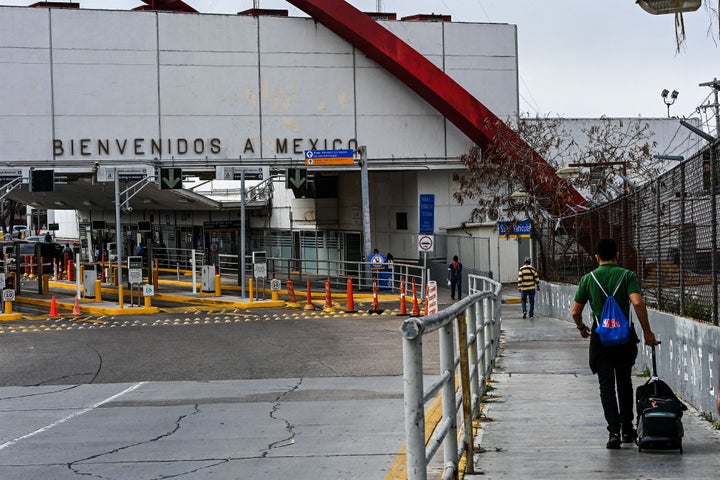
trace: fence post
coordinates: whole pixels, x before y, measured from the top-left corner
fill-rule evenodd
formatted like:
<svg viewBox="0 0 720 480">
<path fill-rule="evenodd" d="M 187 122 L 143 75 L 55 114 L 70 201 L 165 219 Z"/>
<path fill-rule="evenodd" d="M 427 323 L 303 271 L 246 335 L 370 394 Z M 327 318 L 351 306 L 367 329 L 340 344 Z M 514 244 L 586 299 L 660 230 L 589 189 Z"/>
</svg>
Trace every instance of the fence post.
<svg viewBox="0 0 720 480">
<path fill-rule="evenodd" d="M 473 338 L 472 343 L 468 348 L 468 363 L 476 367 L 473 371 L 474 372 L 470 378 L 470 395 L 479 399 L 480 395 L 479 381 L 478 360 L 478 334 L 476 311 L 476 305 L 472 305 L 469 309 L 469 315 L 467 315 L 468 327 L 468 335 Z M 475 418 L 475 410 L 472 413 L 472 418 Z M 477 404 L 479 408 L 479 400 Z"/>
<path fill-rule="evenodd" d="M 465 444 L 465 451 L 467 460 L 466 465 L 466 473 L 474 473 L 473 431 L 471 405 L 471 391 L 469 373 L 469 358 L 467 342 L 468 335 L 467 328 L 467 316 L 463 314 L 457 317 L 460 364 L 460 377 L 462 389 L 462 402 L 464 429 L 464 433 L 463 440 Z M 470 350 L 474 349 L 471 345 Z"/>
<path fill-rule="evenodd" d="M 476 345 L 479 362 L 477 364 L 479 388 L 478 395 L 480 397 L 485 394 L 487 379 L 487 367 L 488 369 L 487 357 L 488 353 L 487 348 L 485 319 L 486 319 L 484 302 L 475 305 L 475 310 L 477 326 L 476 328 L 477 334 Z"/>
<path fill-rule="evenodd" d="M 424 439 L 425 428 L 423 391 L 422 345 L 422 336 L 411 339 L 403 338 L 403 373 L 406 445 L 407 480 L 427 480 L 425 457 L 425 443 Z"/>
<path fill-rule="evenodd" d="M 450 374 L 448 381 L 442 386 L 442 410 L 443 418 L 451 420 L 451 425 L 443 442 L 444 466 L 453 465 L 457 472 L 457 413 L 455 399 L 455 366 L 454 333 L 453 323 L 452 320 L 438 330 L 439 336 L 439 345 L 440 365 L 441 375 L 448 371 Z"/>
</svg>

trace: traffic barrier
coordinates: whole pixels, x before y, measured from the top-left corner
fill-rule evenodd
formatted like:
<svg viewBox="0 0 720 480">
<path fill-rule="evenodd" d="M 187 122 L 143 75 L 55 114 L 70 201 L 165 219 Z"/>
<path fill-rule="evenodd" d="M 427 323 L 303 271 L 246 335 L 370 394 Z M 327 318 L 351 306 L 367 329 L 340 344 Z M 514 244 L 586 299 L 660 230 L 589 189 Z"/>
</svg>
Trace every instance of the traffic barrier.
<svg viewBox="0 0 720 480">
<path fill-rule="evenodd" d="M 413 303 L 412 316 L 416 316 L 414 317 L 420 316 L 419 306 L 418 302 L 416 286 L 415 280 L 413 277 L 412 282 L 412 289 Z"/>
<path fill-rule="evenodd" d="M 398 315 L 403 316 L 407 315 L 407 311 L 405 299 L 406 299 L 405 284 L 405 278 L 401 274 L 400 279 L 400 306 Z"/>
<path fill-rule="evenodd" d="M 347 313 L 356 313 L 354 305 L 353 288 L 352 281 L 352 277 L 348 277 L 347 282 L 347 307 L 345 311 Z"/>
<path fill-rule="evenodd" d="M 288 300 L 286 303 L 286 308 L 301 308 L 296 298 L 294 287 L 294 283 L 292 279 L 288 279 L 286 282 L 286 286 L 288 294 Z"/>
<path fill-rule="evenodd" d="M 326 279 L 325 284 L 325 306 L 322 313 L 335 313 L 332 302 L 332 297 L 331 292 L 330 281 Z"/>
<path fill-rule="evenodd" d="M 49 315 L 51 317 L 58 317 L 60 316 L 57 309 L 56 297 L 53 294 L 51 301 L 51 305 Z"/>
<path fill-rule="evenodd" d="M 30 271 L 29 278 L 34 278 L 36 277 L 35 268 L 35 256 L 33 255 L 34 256 L 29 256 L 30 264 Z"/>
<path fill-rule="evenodd" d="M 308 276 L 307 283 L 307 297 L 306 304 L 304 308 L 306 310 L 314 310 L 314 305 L 312 304 L 311 291 L 311 281 L 309 277 Z"/>
<path fill-rule="evenodd" d="M 371 314 L 380 314 L 384 311 L 379 309 L 378 292 L 378 288 L 377 279 L 373 277 L 372 289 L 373 287 L 373 308 L 368 312 Z"/>
<path fill-rule="evenodd" d="M 78 295 L 76 295 L 74 300 L 74 304 L 73 308 L 72 315 L 81 315 L 80 307 L 79 303 L 79 299 Z"/>
</svg>

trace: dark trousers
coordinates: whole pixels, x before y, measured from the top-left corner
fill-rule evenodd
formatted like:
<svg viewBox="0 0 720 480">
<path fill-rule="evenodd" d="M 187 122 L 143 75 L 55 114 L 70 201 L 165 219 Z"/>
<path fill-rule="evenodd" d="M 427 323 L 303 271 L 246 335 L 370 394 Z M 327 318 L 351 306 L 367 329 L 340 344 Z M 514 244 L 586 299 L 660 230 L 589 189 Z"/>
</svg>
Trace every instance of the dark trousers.
<svg viewBox="0 0 720 480">
<path fill-rule="evenodd" d="M 633 409 L 634 403 L 632 381 L 631 377 L 632 365 L 628 366 L 603 366 L 597 370 L 598 379 L 600 388 L 600 396 L 608 431 L 616 433 L 624 432 L 628 433 L 632 431 L 634 418 Z"/>
<path fill-rule="evenodd" d="M 458 278 L 456 279 L 451 279 L 451 298 L 454 299 L 456 290 L 457 288 L 457 299 L 459 300 L 461 299 L 462 291 L 462 278 Z"/>
<path fill-rule="evenodd" d="M 527 311 L 526 304 L 529 303 L 529 314 L 532 318 L 534 315 L 534 311 L 535 297 L 536 289 L 531 289 L 527 290 L 521 290 L 521 302 L 522 312 L 524 313 Z"/>
</svg>

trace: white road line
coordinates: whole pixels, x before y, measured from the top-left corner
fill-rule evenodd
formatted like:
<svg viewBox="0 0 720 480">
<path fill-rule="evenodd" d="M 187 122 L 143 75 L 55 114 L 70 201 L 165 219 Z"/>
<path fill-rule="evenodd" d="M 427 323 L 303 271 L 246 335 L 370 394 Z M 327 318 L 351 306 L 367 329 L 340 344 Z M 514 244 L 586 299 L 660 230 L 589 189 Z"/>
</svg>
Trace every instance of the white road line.
<svg viewBox="0 0 720 480">
<path fill-rule="evenodd" d="M 139 382 L 123 391 L 67 416 L 59 420 L 39 429 L 25 435 L 18 437 L 0 445 L 0 451 L 17 443 L 22 440 L 29 438 L 49 430 L 76 417 L 80 416 L 120 397 L 135 390 L 147 382 Z"/>
</svg>

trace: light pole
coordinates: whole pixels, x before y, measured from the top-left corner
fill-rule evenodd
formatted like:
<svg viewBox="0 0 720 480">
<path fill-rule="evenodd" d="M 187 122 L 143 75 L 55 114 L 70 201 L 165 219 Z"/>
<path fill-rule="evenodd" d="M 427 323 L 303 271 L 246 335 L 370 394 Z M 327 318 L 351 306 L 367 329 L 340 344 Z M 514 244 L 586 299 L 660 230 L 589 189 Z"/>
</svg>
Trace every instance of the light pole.
<svg viewBox="0 0 720 480">
<path fill-rule="evenodd" d="M 689 12 L 698 10 L 702 4 L 702 0 L 637 0 L 637 4 L 643 9 L 649 13 L 657 15 L 661 14 L 665 14 Z"/>
<path fill-rule="evenodd" d="M 661 93 L 662 98 L 667 107 L 667 115 L 670 119 L 670 105 L 674 104 L 679 94 L 678 90 L 673 90 L 671 94 L 667 89 L 663 89 Z M 670 93 L 670 99 L 667 98 Z"/>
</svg>

